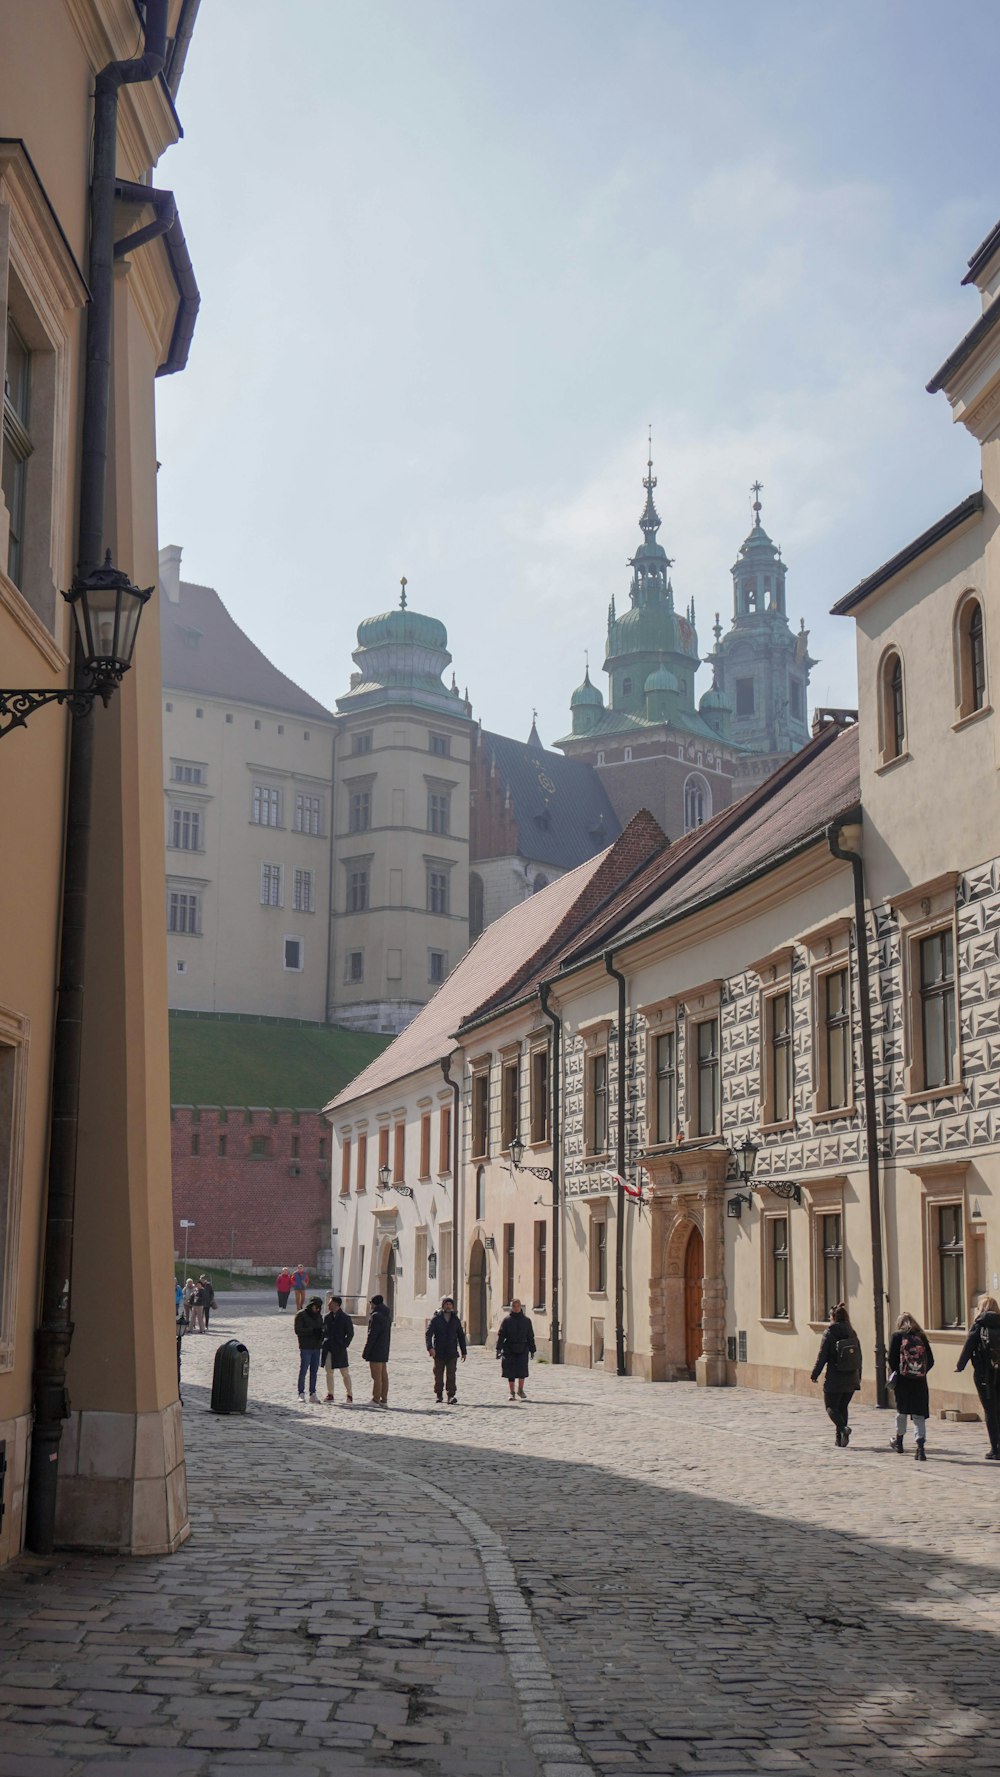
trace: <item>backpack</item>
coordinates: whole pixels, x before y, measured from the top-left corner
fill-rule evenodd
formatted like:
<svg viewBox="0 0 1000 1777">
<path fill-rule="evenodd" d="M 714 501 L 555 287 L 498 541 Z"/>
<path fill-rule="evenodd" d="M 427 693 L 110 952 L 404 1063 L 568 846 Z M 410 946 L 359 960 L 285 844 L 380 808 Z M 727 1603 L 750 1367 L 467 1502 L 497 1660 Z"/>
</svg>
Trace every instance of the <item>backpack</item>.
<svg viewBox="0 0 1000 1777">
<path fill-rule="evenodd" d="M 834 1345 L 834 1370 L 839 1374 L 861 1374 L 861 1353 L 856 1334 L 851 1333 L 837 1340 Z"/>
<path fill-rule="evenodd" d="M 1000 1371 L 1000 1326 L 991 1326 L 983 1324 L 980 1329 L 981 1355 L 992 1366 L 995 1371 Z"/>
<path fill-rule="evenodd" d="M 898 1368 L 898 1376 L 921 1379 L 927 1375 L 927 1347 L 918 1333 L 909 1332 L 901 1340 Z"/>
</svg>

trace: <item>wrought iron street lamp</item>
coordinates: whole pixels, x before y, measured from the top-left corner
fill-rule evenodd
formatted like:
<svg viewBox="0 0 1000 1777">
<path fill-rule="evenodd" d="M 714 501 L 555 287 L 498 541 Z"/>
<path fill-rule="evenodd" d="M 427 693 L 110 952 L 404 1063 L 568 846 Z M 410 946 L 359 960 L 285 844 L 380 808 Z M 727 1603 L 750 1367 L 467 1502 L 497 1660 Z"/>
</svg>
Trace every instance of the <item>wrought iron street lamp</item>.
<svg viewBox="0 0 1000 1777">
<path fill-rule="evenodd" d="M 511 1167 L 514 1172 L 524 1172 L 541 1179 L 551 1182 L 553 1178 L 553 1170 L 549 1167 L 542 1167 L 523 1164 L 524 1145 L 518 1136 L 514 1136 L 508 1145 L 508 1155 Z"/>
<path fill-rule="evenodd" d="M 85 577 L 75 579 L 69 592 L 63 594 L 73 613 L 83 670 L 88 682 L 79 685 L 33 689 L 0 690 L 0 739 L 16 727 L 25 726 L 29 716 L 37 709 L 53 703 L 67 705 L 77 717 L 89 712 L 98 696 L 105 706 L 131 665 L 140 617 L 154 588 L 139 589 L 124 572 L 114 567 L 109 549 L 104 564 Z"/>
<path fill-rule="evenodd" d="M 727 1202 L 727 1215 L 732 1219 L 740 1219 L 743 1205 L 750 1207 L 753 1201 L 752 1192 L 766 1187 L 779 1197 L 801 1203 L 801 1185 L 796 1181 L 777 1179 L 756 1180 L 755 1176 L 757 1160 L 760 1148 L 748 1131 L 742 1143 L 731 1151 L 740 1182 L 746 1187 L 745 1192 L 736 1192 Z"/>
<path fill-rule="evenodd" d="M 390 1189 L 402 1195 L 413 1198 L 414 1194 L 412 1187 L 398 1181 L 392 1182 L 391 1166 L 387 1162 L 378 1167 L 378 1189 L 380 1193 Z"/>
</svg>

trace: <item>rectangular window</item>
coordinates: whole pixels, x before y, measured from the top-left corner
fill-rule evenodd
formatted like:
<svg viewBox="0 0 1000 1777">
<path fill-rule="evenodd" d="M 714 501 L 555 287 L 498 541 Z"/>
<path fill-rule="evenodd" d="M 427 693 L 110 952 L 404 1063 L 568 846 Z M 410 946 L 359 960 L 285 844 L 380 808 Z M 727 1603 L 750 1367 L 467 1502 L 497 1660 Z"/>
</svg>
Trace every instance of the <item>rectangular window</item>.
<svg viewBox="0 0 1000 1777">
<path fill-rule="evenodd" d="M 314 912 L 314 876 L 311 870 L 295 869 L 293 880 L 293 910 L 310 913 Z"/>
<path fill-rule="evenodd" d="M 485 1220 L 486 1198 L 486 1178 L 485 1167 L 481 1165 L 476 1170 L 475 1191 L 475 1210 L 477 1223 Z"/>
<path fill-rule="evenodd" d="M 366 1190 L 367 1152 L 367 1133 L 361 1133 L 358 1138 L 357 1145 L 356 1172 L 356 1194 L 363 1194 Z"/>
<path fill-rule="evenodd" d="M 789 711 L 793 720 L 801 721 L 804 715 L 803 700 L 803 689 L 802 682 L 794 677 L 789 677 Z"/>
<path fill-rule="evenodd" d="M 447 757 L 450 753 L 450 737 L 446 734 L 431 732 L 430 737 L 430 750 L 432 754 L 441 757 Z"/>
<path fill-rule="evenodd" d="M 474 1158 L 485 1158 L 488 1153 L 489 1079 L 488 1069 L 484 1068 L 474 1073 L 472 1080 L 472 1153 Z"/>
<path fill-rule="evenodd" d="M 655 1064 L 655 1112 L 653 1138 L 655 1145 L 676 1142 L 678 1133 L 677 1112 L 677 1090 L 675 1048 L 675 1033 L 671 1031 L 656 1037 L 654 1054 Z"/>
<path fill-rule="evenodd" d="M 845 1108 L 851 1100 L 852 1075 L 850 1045 L 849 971 L 845 968 L 827 973 L 822 979 L 824 1037 L 825 1049 L 826 1097 L 825 1109 Z"/>
<path fill-rule="evenodd" d="M 450 804 L 450 796 L 446 793 L 430 792 L 428 798 L 428 828 L 432 833 L 445 834 L 449 833 Z"/>
<path fill-rule="evenodd" d="M 168 898 L 168 931 L 172 933 L 194 935 L 200 931 L 200 917 L 199 896 L 195 893 L 180 891 L 170 891 Z"/>
<path fill-rule="evenodd" d="M 781 1123 L 791 1119 L 793 1106 L 792 1085 L 792 1052 L 791 997 L 790 990 L 769 996 L 765 1002 L 766 1031 L 768 1048 L 765 1111 L 765 1120 L 770 1123 Z"/>
<path fill-rule="evenodd" d="M 767 1218 L 767 1255 L 769 1283 L 768 1319 L 789 1319 L 789 1278 L 788 1219 L 785 1215 Z"/>
<path fill-rule="evenodd" d="M 252 823 L 276 828 L 280 826 L 281 802 L 281 791 L 255 782 L 252 789 Z"/>
<path fill-rule="evenodd" d="M 395 1124 L 394 1131 L 393 1171 L 392 1180 L 397 1183 L 404 1182 L 405 1154 L 405 1122 L 401 1121 Z"/>
<path fill-rule="evenodd" d="M 356 866 L 348 871 L 347 892 L 347 912 L 358 912 L 366 910 L 369 903 L 369 872 L 367 866 Z"/>
<path fill-rule="evenodd" d="M 414 1242 L 414 1295 L 425 1296 L 427 1292 L 428 1280 L 428 1232 L 426 1228 L 419 1228 L 415 1231 Z"/>
<path fill-rule="evenodd" d="M 697 1111 L 696 1134 L 700 1136 L 712 1135 L 718 1132 L 720 1104 L 719 1019 L 711 1018 L 696 1025 L 696 1058 L 697 1064 L 696 1097 Z"/>
<path fill-rule="evenodd" d="M 200 765 L 189 764 L 174 761 L 172 773 L 173 781 L 186 784 L 199 785 L 204 784 L 204 768 Z"/>
<path fill-rule="evenodd" d="M 217 1150 L 219 1158 L 225 1158 L 227 1151 L 227 1137 L 224 1132 L 218 1136 Z"/>
<path fill-rule="evenodd" d="M 191 1136 L 191 1147 L 190 1151 L 192 1156 L 198 1156 L 200 1152 L 200 1134 L 194 1131 Z"/>
<path fill-rule="evenodd" d="M 452 1170 L 452 1155 L 451 1148 L 452 1126 L 452 1107 L 448 1105 L 442 1105 L 439 1116 L 439 1148 L 438 1169 L 439 1173 L 450 1174 Z"/>
<path fill-rule="evenodd" d="M 364 981 L 364 952 L 360 950 L 346 952 L 345 965 L 345 980 L 350 984 L 358 984 Z"/>
<path fill-rule="evenodd" d="M 322 797 L 297 792 L 295 798 L 294 828 L 296 832 L 319 836 L 322 831 Z"/>
<path fill-rule="evenodd" d="M 503 1062 L 501 1085 L 501 1146 L 506 1150 L 519 1135 L 519 1063 L 518 1058 Z"/>
<path fill-rule="evenodd" d="M 607 1290 L 607 1220 L 603 1217 L 593 1217 L 590 1224 L 590 1292 L 596 1294 L 604 1294 Z"/>
<path fill-rule="evenodd" d="M 444 1286 L 449 1290 L 453 1287 L 453 1235 L 451 1226 L 440 1226 L 439 1231 L 439 1276 Z"/>
<path fill-rule="evenodd" d="M 545 1309 L 547 1301 L 547 1221 L 539 1220 L 534 1223 L 533 1305 L 536 1310 Z"/>
<path fill-rule="evenodd" d="M 439 985 L 445 980 L 447 973 L 447 953 L 439 950 L 429 950 L 428 955 L 428 981 L 434 985 Z"/>
<path fill-rule="evenodd" d="M 371 794 L 369 790 L 359 790 L 351 793 L 349 811 L 349 831 L 355 833 L 369 830 L 371 823 Z"/>
<path fill-rule="evenodd" d="M 549 1051 L 547 1045 L 532 1050 L 530 1061 L 530 1138 L 533 1143 L 544 1143 L 548 1138 L 549 1096 Z"/>
<path fill-rule="evenodd" d="M 378 1168 L 380 1172 L 389 1163 L 389 1145 L 390 1133 L 387 1125 L 379 1128 L 378 1145 Z"/>
<path fill-rule="evenodd" d="M 298 1134 L 291 1135 L 291 1158 L 296 1161 L 300 1156 L 300 1138 Z"/>
<path fill-rule="evenodd" d="M 30 431 L 30 409 L 31 359 L 28 349 L 8 316 L 6 336 L 6 355 L 4 379 L 2 456 L 2 489 L 10 523 L 6 568 L 10 579 L 20 587 L 24 569 L 23 555 L 25 502 L 28 462 L 34 448 Z"/>
<path fill-rule="evenodd" d="M 755 703 L 754 682 L 753 678 L 738 678 L 735 682 L 736 706 L 736 716 L 752 716 L 755 711 Z"/>
<path fill-rule="evenodd" d="M 957 1033 L 953 930 L 949 927 L 919 940 L 920 1003 L 923 1068 L 922 1088 L 928 1089 L 953 1083 L 957 1078 Z"/>
<path fill-rule="evenodd" d="M 817 1318 L 828 1318 L 834 1307 L 844 1300 L 844 1276 L 842 1226 L 841 1212 L 822 1212 L 816 1218 L 818 1263 L 820 1287 L 817 1305 Z"/>
<path fill-rule="evenodd" d="M 352 741 L 352 755 L 357 756 L 372 752 L 373 734 L 371 730 L 353 734 Z"/>
<path fill-rule="evenodd" d="M 427 1179 L 430 1175 L 431 1131 L 431 1117 L 429 1112 L 421 1115 L 420 1140 L 420 1160 L 419 1175 L 420 1179 Z"/>
<path fill-rule="evenodd" d="M 942 1328 L 957 1328 L 965 1326 L 964 1218 L 963 1204 L 956 1203 L 939 1206 L 936 1211 L 939 1313 L 939 1323 Z"/>
<path fill-rule="evenodd" d="M 448 873 L 444 871 L 429 870 L 427 874 L 427 909 L 434 914 L 447 915 L 449 911 L 449 880 Z"/>
<path fill-rule="evenodd" d="M 171 846 L 176 849 L 198 851 L 202 849 L 201 830 L 201 816 L 200 812 L 176 808 L 172 810 L 171 825 Z"/>
<path fill-rule="evenodd" d="M 605 1153 L 607 1147 L 608 1125 L 608 1076 L 606 1052 L 599 1052 L 588 1059 L 589 1087 L 588 1152 L 595 1154 Z"/>
<path fill-rule="evenodd" d="M 304 947 L 301 939 L 294 937 L 286 937 L 283 942 L 283 966 L 286 971 L 301 972 L 304 965 Z"/>
<path fill-rule="evenodd" d="M 508 1307 L 514 1299 L 515 1291 L 515 1224 L 505 1223 L 503 1227 L 503 1305 Z"/>
<path fill-rule="evenodd" d="M 265 863 L 260 866 L 260 905 L 277 908 L 282 905 L 281 888 L 282 867 L 277 864 Z"/>
<path fill-rule="evenodd" d="M 342 1196 L 348 1195 L 350 1191 L 352 1148 L 351 1137 L 344 1137 L 342 1148 L 342 1167 L 340 1191 Z"/>
</svg>

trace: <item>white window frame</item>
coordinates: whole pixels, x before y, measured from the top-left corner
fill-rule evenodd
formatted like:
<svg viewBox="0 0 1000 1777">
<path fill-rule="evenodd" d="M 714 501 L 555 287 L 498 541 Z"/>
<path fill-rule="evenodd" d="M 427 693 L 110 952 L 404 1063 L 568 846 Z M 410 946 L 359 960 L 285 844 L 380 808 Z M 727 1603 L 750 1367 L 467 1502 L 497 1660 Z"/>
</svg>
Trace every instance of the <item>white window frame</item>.
<svg viewBox="0 0 1000 1777">
<path fill-rule="evenodd" d="M 311 914 L 315 912 L 315 882 L 313 870 L 295 867 L 293 871 L 293 910 Z"/>
<path fill-rule="evenodd" d="M 260 906 L 268 908 L 280 909 L 283 905 L 283 865 L 272 862 L 262 862 L 260 866 Z"/>
<path fill-rule="evenodd" d="M 304 971 L 304 955 L 305 947 L 304 940 L 299 934 L 284 934 L 282 940 L 282 964 L 284 972 L 291 972 L 300 973 Z M 298 946 L 298 961 L 294 963 L 288 963 L 288 947 L 291 943 Z"/>
<path fill-rule="evenodd" d="M 276 829 L 281 828 L 282 792 L 280 788 L 255 781 L 252 785 L 251 812 L 251 824 Z"/>
</svg>

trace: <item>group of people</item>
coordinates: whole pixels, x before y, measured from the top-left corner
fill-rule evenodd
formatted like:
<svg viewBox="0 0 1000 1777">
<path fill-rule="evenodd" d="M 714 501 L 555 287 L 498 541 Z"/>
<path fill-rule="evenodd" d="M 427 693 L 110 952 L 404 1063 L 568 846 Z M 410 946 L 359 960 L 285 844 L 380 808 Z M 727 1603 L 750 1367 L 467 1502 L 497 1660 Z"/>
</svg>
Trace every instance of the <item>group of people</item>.
<svg viewBox="0 0 1000 1777">
<path fill-rule="evenodd" d="M 296 1312 L 301 1312 L 305 1306 L 306 1296 L 310 1280 L 309 1272 L 301 1263 L 291 1272 L 287 1266 L 283 1266 L 276 1279 L 276 1290 L 279 1310 L 286 1311 L 289 1297 L 294 1292 Z"/>
<path fill-rule="evenodd" d="M 889 1448 L 903 1454 L 908 1423 L 914 1424 L 915 1461 L 926 1461 L 927 1423 L 929 1415 L 928 1375 L 936 1360 L 928 1335 L 910 1312 L 901 1313 L 890 1341 L 888 1354 L 889 1382 L 895 1399 L 896 1421 Z M 824 1406 L 834 1425 L 836 1447 L 845 1449 L 850 1442 L 849 1407 L 852 1396 L 861 1388 L 862 1348 L 843 1302 L 833 1309 L 812 1373 L 813 1383 L 823 1378 Z M 1000 1461 L 1000 1305 L 993 1295 L 983 1295 L 955 1367 L 961 1373 L 971 1361 L 976 1390 L 981 1403 L 990 1444 L 985 1460 Z"/>
<path fill-rule="evenodd" d="M 189 1277 L 182 1287 L 179 1281 L 175 1281 L 175 1313 L 179 1334 L 187 1332 L 208 1332 L 211 1312 L 215 1304 L 215 1292 L 211 1280 L 205 1273 L 196 1280 Z"/>
<path fill-rule="evenodd" d="M 342 1405 L 353 1406 L 353 1390 L 347 1355 L 355 1328 L 338 1295 L 329 1294 L 325 1306 L 321 1297 L 313 1296 L 295 1315 L 294 1328 L 299 1346 L 298 1399 L 311 1402 L 318 1402 L 319 1369 L 322 1365 L 327 1383 L 326 1404 L 334 1404 L 334 1374 L 340 1374 L 346 1398 Z M 448 1295 L 426 1328 L 425 1345 L 433 1366 L 433 1392 L 437 1403 L 457 1404 L 457 1366 L 467 1358 L 467 1338 L 453 1298 Z M 526 1400 L 525 1383 L 536 1348 L 533 1325 L 516 1298 L 498 1331 L 496 1350 L 509 1391 L 510 1402 Z M 380 1293 L 371 1297 L 367 1333 L 361 1359 L 369 1364 L 372 1382 L 371 1406 L 382 1409 L 388 1406 L 391 1314 Z"/>
</svg>

